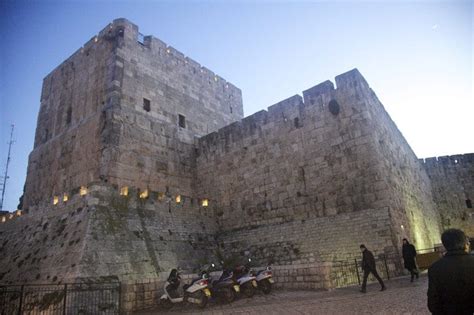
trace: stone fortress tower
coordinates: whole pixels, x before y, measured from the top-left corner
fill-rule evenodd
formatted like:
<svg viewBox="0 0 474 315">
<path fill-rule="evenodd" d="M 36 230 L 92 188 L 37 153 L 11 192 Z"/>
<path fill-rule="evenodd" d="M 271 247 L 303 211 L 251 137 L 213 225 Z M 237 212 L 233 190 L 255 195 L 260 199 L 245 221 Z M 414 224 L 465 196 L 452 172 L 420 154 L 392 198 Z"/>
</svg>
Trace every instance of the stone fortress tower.
<svg viewBox="0 0 474 315">
<path fill-rule="evenodd" d="M 358 254 L 358 245 L 363 242 L 380 254 L 398 254 L 403 236 L 412 239 L 418 248 L 429 248 L 438 242 L 443 227 L 460 227 L 474 237 L 474 221 L 471 201 L 474 195 L 474 154 L 419 160 L 360 73 L 355 69 L 336 77 L 335 82 L 324 82 L 257 113 L 243 119 L 241 90 L 158 39 L 140 34 L 137 26 L 124 19 L 116 19 L 54 70 L 44 79 L 34 148 L 30 155 L 24 195 L 23 215 L 0 224 L 0 283 L 59 282 L 78 278 L 115 276 L 122 280 L 155 278 L 177 266 L 190 270 L 214 258 L 216 251 L 235 256 L 247 254 L 260 264 L 286 265 L 349 259 Z"/>
</svg>

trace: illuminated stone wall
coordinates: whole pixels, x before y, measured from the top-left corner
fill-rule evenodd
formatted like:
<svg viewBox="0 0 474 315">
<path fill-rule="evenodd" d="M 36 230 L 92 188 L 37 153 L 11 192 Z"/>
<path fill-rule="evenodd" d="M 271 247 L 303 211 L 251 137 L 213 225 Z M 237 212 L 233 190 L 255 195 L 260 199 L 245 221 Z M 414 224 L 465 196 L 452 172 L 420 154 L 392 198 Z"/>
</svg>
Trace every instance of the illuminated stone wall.
<svg viewBox="0 0 474 315">
<path fill-rule="evenodd" d="M 452 228 L 460 228 L 471 237 L 474 237 L 474 209 L 471 207 L 474 202 L 474 154 L 466 154 L 464 155 L 457 155 L 434 158 L 428 158 L 421 162 L 427 173 L 431 181 L 433 189 L 433 196 L 439 212 L 441 216 L 441 220 L 443 229 Z"/>
<path fill-rule="evenodd" d="M 241 90 L 170 46 L 151 36 L 141 38 L 136 25 L 124 19 L 117 19 L 101 31 L 44 79 L 34 150 L 30 155 L 25 191 L 25 209 L 32 210 L 42 204 L 49 206 L 54 196 L 61 196 L 96 181 L 159 191 L 171 191 L 175 194 L 192 195 L 194 170 L 194 137 L 207 134 L 243 117 Z M 184 127 L 179 127 L 179 114 L 184 118 Z M 144 105 L 148 101 L 149 109 Z"/>
<path fill-rule="evenodd" d="M 123 186 L 131 186 L 192 196 L 195 172 L 194 137 L 202 136 L 242 118 L 243 114 L 241 91 L 230 83 L 158 39 L 151 36 L 145 36 L 141 42 L 137 26 L 125 20 L 116 20 L 113 26 L 122 30 L 124 35 L 118 39 L 115 54 L 114 68 L 115 78 L 113 82 L 118 92 L 118 98 L 107 123 L 117 139 L 104 154 L 108 163 L 103 173 L 109 182 Z M 179 116 L 184 117 L 184 127 L 179 125 Z M 149 109 L 144 107 L 145 100 L 149 101 Z"/>
<path fill-rule="evenodd" d="M 0 283 L 62 283 L 80 278 L 92 278 L 103 280 L 112 277 L 122 280 L 133 280 L 147 278 L 166 279 L 170 269 L 179 267 L 193 272 L 195 267 L 207 263 L 208 259 L 214 256 L 216 223 L 205 208 L 199 206 L 197 201 L 184 199 L 178 204 L 169 195 L 159 199 L 158 192 L 150 191 L 148 198 L 140 199 L 137 189 L 130 188 L 128 196 L 120 196 L 117 187 L 101 184 L 89 187 L 88 193 L 82 197 L 79 193 L 73 194 L 67 202 L 60 201 L 57 205 L 43 208 L 33 214 L 22 215 L 8 220 L 0 225 Z"/>
<path fill-rule="evenodd" d="M 336 77 L 337 89 L 329 80 L 303 92 L 304 98 L 297 96 L 288 99 L 200 139 L 197 162 L 197 177 L 200 181 L 199 194 L 213 196 L 212 205 L 223 232 L 220 239 L 222 247 L 247 249 L 243 244 L 247 244 L 254 255 L 264 260 L 271 254 L 279 262 L 287 263 L 288 256 L 265 252 L 265 247 L 275 245 L 272 249 L 288 247 L 306 260 L 311 254 L 318 259 L 346 259 L 358 253 L 358 245 L 362 242 L 378 244 L 373 250 L 390 254 L 398 252 L 403 236 L 412 239 L 418 247 L 432 247 L 439 239 L 438 215 L 433 204 L 429 180 L 414 154 L 364 79 L 356 69 Z M 384 220 L 365 226 L 360 222 L 372 222 L 379 211 L 385 215 Z M 232 245 L 236 239 L 245 239 L 240 247 Z M 353 222 L 350 227 L 342 223 L 346 214 L 348 222 Z M 321 238 L 332 244 L 327 247 Z M 285 239 L 291 239 L 291 244 L 286 244 Z M 291 226 L 291 233 L 285 226 Z"/>
<path fill-rule="evenodd" d="M 101 152 L 106 146 L 107 139 L 104 133 L 105 117 L 103 110 L 113 102 L 110 60 L 115 45 L 108 34 L 102 31 L 99 41 L 93 38 L 44 78 L 33 151 L 30 153 L 24 195 L 24 209 L 34 211 L 39 208 L 41 204 L 50 205 L 54 196 L 59 196 L 81 186 L 93 181 L 98 181 L 100 176 Z"/>
<path fill-rule="evenodd" d="M 464 208 L 467 199 L 473 200 L 473 155 L 419 161 L 361 74 L 356 69 L 335 77 L 335 84 L 326 81 L 303 92 L 303 97 L 296 95 L 243 119 L 241 90 L 152 36 L 140 36 L 137 25 L 118 18 L 45 78 L 34 147 L 30 157 L 25 188 L 25 215 L 0 223 L 0 282 L 59 282 L 84 277 L 117 277 L 122 280 L 133 281 L 144 278 L 163 279 L 171 268 L 179 267 L 191 270 L 216 259 L 217 250 L 229 257 L 251 256 L 260 265 L 310 265 L 360 257 L 358 245 L 364 243 L 377 254 L 399 255 L 402 237 L 409 237 L 418 248 L 428 248 L 439 242 L 441 227 L 460 226 L 472 235 L 472 211 Z M 119 195 L 123 188 L 128 188 L 128 196 Z M 209 200 L 208 208 L 201 205 L 204 198 Z M 81 187 L 88 190 L 81 196 Z"/>
</svg>

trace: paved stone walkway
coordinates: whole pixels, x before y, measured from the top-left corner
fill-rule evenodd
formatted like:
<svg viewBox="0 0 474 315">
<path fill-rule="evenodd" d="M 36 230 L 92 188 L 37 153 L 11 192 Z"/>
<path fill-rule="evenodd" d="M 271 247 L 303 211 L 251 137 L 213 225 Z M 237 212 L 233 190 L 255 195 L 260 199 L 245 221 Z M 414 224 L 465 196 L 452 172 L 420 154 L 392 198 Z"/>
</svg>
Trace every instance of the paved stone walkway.
<svg viewBox="0 0 474 315">
<path fill-rule="evenodd" d="M 388 290 L 380 293 L 378 284 L 369 284 L 366 295 L 359 292 L 359 287 L 354 287 L 339 289 L 327 292 L 299 291 L 276 291 L 268 295 L 259 294 L 250 299 L 242 298 L 229 305 L 221 305 L 210 303 L 204 311 L 199 310 L 191 306 L 184 307 L 176 306 L 167 314 L 210 314 L 214 315 L 229 314 L 348 314 L 430 314 L 426 306 L 427 302 L 427 275 L 423 275 L 412 284 L 407 277 L 386 281 Z M 143 315 L 162 313 L 159 309 L 136 313 Z"/>
</svg>

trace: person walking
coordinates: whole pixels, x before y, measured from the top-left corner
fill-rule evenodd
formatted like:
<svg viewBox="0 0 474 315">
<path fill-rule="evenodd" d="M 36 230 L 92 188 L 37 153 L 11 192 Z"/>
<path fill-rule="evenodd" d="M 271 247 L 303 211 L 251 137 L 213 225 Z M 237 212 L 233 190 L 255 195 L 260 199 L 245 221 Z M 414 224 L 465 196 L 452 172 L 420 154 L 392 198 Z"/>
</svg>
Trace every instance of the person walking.
<svg viewBox="0 0 474 315">
<path fill-rule="evenodd" d="M 402 254 L 404 262 L 404 267 L 410 272 L 411 276 L 411 282 L 413 282 L 415 275 L 417 280 L 419 277 L 419 273 L 417 269 L 416 258 L 416 250 L 414 246 L 415 245 L 410 244 L 408 240 L 405 237 L 403 240 L 402 250 Z"/>
<path fill-rule="evenodd" d="M 363 277 L 363 281 L 362 285 L 361 290 L 362 293 L 366 293 L 366 289 L 367 279 L 371 272 L 378 281 L 381 286 L 381 290 L 379 291 L 383 291 L 387 289 L 383 281 L 377 273 L 375 259 L 372 253 L 362 244 L 360 247 L 362 254 L 363 257 L 361 266 L 363 271 L 364 271 Z"/>
<path fill-rule="evenodd" d="M 458 229 L 448 229 L 442 233 L 441 239 L 444 246 L 447 251 L 445 255 L 431 266 L 428 270 L 428 307 L 432 314 L 454 314 L 461 315 L 474 314 L 474 256 L 469 254 L 469 241 L 464 232 Z"/>
</svg>

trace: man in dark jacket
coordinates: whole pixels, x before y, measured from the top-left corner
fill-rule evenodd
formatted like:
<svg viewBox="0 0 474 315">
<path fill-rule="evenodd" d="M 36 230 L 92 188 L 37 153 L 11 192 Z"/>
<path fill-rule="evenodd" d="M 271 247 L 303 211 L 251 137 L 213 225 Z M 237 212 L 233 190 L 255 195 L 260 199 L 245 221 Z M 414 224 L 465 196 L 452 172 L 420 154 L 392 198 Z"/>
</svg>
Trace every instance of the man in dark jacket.
<svg viewBox="0 0 474 315">
<path fill-rule="evenodd" d="M 474 256 L 469 255 L 469 240 L 466 236 L 463 231 L 456 229 L 448 229 L 441 236 L 442 242 L 447 252 L 443 257 L 432 265 L 428 271 L 428 308 L 434 314 L 457 314 L 461 315 L 474 313 Z"/>
<path fill-rule="evenodd" d="M 419 276 L 419 272 L 418 272 L 415 258 L 416 256 L 416 250 L 414 246 L 415 245 L 410 244 L 406 238 L 403 239 L 402 254 L 404 262 L 404 267 L 410 272 L 411 276 L 411 282 L 413 282 L 415 275 L 418 280 Z"/>
<path fill-rule="evenodd" d="M 366 289 L 367 279 L 370 273 L 372 273 L 376 279 L 377 279 L 381 286 L 381 291 L 387 290 L 386 289 L 386 288 L 383 281 L 378 274 L 376 270 L 376 266 L 375 259 L 372 253 L 362 244 L 360 247 L 363 256 L 362 263 L 361 267 L 364 272 L 362 285 L 361 290 L 362 293 L 366 293 Z"/>
</svg>

